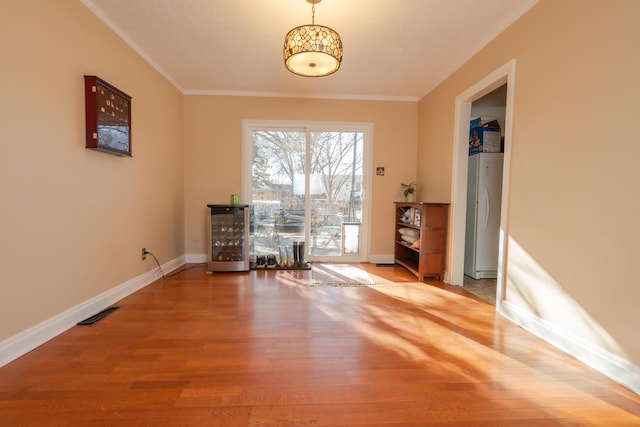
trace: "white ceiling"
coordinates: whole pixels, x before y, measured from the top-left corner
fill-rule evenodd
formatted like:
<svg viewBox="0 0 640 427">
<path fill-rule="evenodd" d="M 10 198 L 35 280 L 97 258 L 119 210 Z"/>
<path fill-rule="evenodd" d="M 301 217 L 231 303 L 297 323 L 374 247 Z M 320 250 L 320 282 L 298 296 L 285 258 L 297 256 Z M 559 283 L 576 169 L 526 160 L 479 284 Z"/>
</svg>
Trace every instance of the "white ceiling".
<svg viewBox="0 0 640 427">
<path fill-rule="evenodd" d="M 424 96 L 514 21 L 532 7 L 539 0 L 324 0 L 316 6 L 315 23 L 333 28 L 340 34 L 345 49 L 341 67 L 334 75 L 318 78 L 301 77 L 288 72 L 284 67 L 282 55 L 285 34 L 295 26 L 311 23 L 311 4 L 304 0 L 80 0 L 185 94 L 222 94 L 367 99 L 416 100 Z"/>
</svg>

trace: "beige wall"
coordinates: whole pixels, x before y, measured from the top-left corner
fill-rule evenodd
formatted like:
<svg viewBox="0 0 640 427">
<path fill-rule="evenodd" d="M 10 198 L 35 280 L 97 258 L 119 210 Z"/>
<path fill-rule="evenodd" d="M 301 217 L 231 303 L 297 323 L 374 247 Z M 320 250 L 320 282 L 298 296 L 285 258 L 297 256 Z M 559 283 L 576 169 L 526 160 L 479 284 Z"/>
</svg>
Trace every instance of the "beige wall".
<svg viewBox="0 0 640 427">
<path fill-rule="evenodd" d="M 640 25 L 640 2 L 629 0 L 623 1 L 543 0 L 420 102 L 419 159 L 428 166 L 419 170 L 419 181 L 432 195 L 450 200 L 454 102 L 456 96 L 511 59 L 516 58 L 515 96 L 508 233 L 509 237 L 506 298 L 509 303 L 545 320 L 559 330 L 567 332 L 636 364 L 640 363 L 640 342 L 637 331 L 640 294 L 635 264 L 640 257 L 640 198 L 638 194 L 640 147 L 637 135 L 637 103 L 640 98 Z"/>
<path fill-rule="evenodd" d="M 372 221 L 371 254 L 391 254 L 393 250 L 393 200 L 399 200 L 402 195 L 400 183 L 414 180 L 416 175 L 417 124 L 418 102 L 351 101 L 337 100 L 217 96 L 186 96 L 184 101 L 185 145 L 185 216 L 186 250 L 188 254 L 206 254 L 207 220 L 207 203 L 228 203 L 230 194 L 242 192 L 242 123 L 244 119 L 267 120 L 365 122 L 373 124 L 373 163 L 372 190 L 366 194 L 372 201 Z M 385 166 L 385 176 L 375 176 L 375 166 Z"/>
<path fill-rule="evenodd" d="M 140 262 L 140 248 L 146 245 L 163 263 L 184 254 L 183 197 L 182 95 L 77 0 L 31 0 L 3 2 L 0 18 L 0 153 L 0 252 L 2 279 L 0 283 L 0 341 L 54 316 L 153 268 L 153 261 Z M 84 74 L 98 75 L 132 96 L 132 116 L 133 158 L 119 157 L 84 149 Z"/>
</svg>

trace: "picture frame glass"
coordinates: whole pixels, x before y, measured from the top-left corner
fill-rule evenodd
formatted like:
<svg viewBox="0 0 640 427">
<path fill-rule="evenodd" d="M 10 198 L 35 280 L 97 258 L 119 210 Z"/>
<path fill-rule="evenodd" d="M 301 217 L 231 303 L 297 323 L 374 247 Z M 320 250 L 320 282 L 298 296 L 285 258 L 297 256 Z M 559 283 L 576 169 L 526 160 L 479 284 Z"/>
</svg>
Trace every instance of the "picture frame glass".
<svg viewBox="0 0 640 427">
<path fill-rule="evenodd" d="M 116 93 L 103 86 L 98 85 L 97 89 L 98 103 L 99 108 L 98 115 L 98 139 L 97 144 L 100 149 L 114 150 L 120 152 L 130 152 L 130 128 L 129 117 L 130 101 Z"/>
</svg>

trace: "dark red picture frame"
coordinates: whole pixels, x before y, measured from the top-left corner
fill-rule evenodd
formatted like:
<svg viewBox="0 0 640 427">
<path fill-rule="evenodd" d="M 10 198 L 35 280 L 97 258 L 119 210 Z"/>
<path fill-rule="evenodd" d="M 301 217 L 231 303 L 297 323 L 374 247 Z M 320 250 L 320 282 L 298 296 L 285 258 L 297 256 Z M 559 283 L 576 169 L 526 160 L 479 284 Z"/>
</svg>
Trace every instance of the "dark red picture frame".
<svg viewBox="0 0 640 427">
<path fill-rule="evenodd" d="M 85 75 L 85 102 L 86 124 L 86 148 L 122 156 L 132 156 L 131 124 L 131 97 L 105 81 L 96 76 Z"/>
</svg>

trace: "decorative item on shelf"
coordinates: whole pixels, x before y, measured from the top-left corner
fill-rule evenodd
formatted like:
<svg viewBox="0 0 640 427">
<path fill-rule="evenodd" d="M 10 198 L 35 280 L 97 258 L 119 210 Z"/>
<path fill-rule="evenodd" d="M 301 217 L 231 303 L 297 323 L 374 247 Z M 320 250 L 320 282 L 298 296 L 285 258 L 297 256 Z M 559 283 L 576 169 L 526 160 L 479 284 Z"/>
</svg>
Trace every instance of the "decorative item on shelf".
<svg viewBox="0 0 640 427">
<path fill-rule="evenodd" d="M 414 213 L 413 224 L 414 226 L 419 227 L 421 226 L 421 211 L 420 209 L 416 209 Z"/>
<path fill-rule="evenodd" d="M 307 0 L 312 6 L 312 23 L 296 27 L 289 31 L 285 38 L 283 55 L 286 68 L 291 72 L 298 75 L 308 77 L 319 77 L 329 75 L 337 71 L 340 66 L 342 58 L 342 42 L 338 33 L 331 28 L 315 24 L 315 4 L 322 0 Z"/>
<path fill-rule="evenodd" d="M 403 188 L 403 192 L 405 197 L 405 201 L 408 202 L 415 202 L 416 200 L 416 193 L 415 195 L 416 185 L 413 181 L 407 184 L 401 183 L 401 185 Z"/>
<path fill-rule="evenodd" d="M 402 213 L 401 214 L 399 218 L 400 222 L 404 223 L 405 224 L 411 224 L 413 220 L 414 214 L 414 209 L 412 208 L 407 208 L 405 209 L 400 209 Z"/>
</svg>

